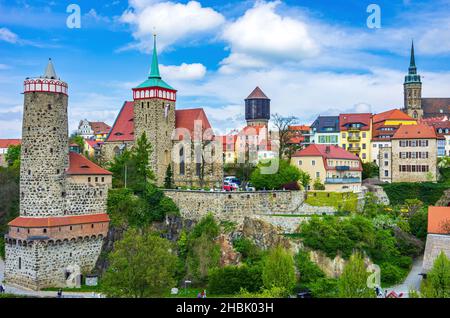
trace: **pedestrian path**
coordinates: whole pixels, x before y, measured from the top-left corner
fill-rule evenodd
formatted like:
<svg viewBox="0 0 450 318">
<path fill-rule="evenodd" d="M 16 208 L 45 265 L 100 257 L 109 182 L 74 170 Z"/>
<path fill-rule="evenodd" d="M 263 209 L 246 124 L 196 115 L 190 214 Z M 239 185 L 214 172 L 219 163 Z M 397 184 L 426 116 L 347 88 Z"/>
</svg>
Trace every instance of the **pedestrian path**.
<svg viewBox="0 0 450 318">
<path fill-rule="evenodd" d="M 419 257 L 414 260 L 411 270 L 405 280 L 400 284 L 391 287 L 387 289 L 388 293 L 394 290 L 397 294 L 402 293 L 405 295 L 404 298 L 407 298 L 410 290 L 412 289 L 418 291 L 420 288 L 421 281 L 423 276 L 419 275 L 422 271 L 423 257 Z"/>
</svg>

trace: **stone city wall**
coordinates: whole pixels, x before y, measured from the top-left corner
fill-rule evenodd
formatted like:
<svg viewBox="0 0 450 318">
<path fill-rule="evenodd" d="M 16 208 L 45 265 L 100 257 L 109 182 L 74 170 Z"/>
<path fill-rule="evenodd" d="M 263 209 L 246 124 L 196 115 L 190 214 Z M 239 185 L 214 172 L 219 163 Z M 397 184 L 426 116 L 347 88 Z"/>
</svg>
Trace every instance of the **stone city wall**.
<svg viewBox="0 0 450 318">
<path fill-rule="evenodd" d="M 175 204 L 179 207 L 181 214 L 184 218 L 197 220 L 211 212 L 220 220 L 225 220 L 241 222 L 244 217 L 260 214 L 266 214 L 274 212 L 283 213 L 291 213 L 299 210 L 304 200 L 304 191 L 261 191 L 239 192 L 216 192 L 200 191 L 178 190 L 165 190 L 165 194 L 174 200 Z"/>
<path fill-rule="evenodd" d="M 449 259 L 450 257 L 450 235 L 428 234 L 427 237 L 424 255 L 423 266 L 423 272 L 428 272 L 433 266 L 433 264 L 438 255 L 443 251 Z"/>
<path fill-rule="evenodd" d="M 100 213 L 105 213 L 107 209 L 106 205 L 109 185 L 98 183 L 94 185 L 68 182 L 66 188 L 67 193 L 66 210 L 68 215 L 80 215 Z"/>
<path fill-rule="evenodd" d="M 103 238 L 102 236 L 88 238 L 67 240 L 55 242 L 51 241 L 43 240 L 30 241 L 26 242 L 22 241 L 6 242 L 5 280 L 6 282 L 26 287 L 35 290 L 50 287 L 66 287 L 66 270 L 69 265 L 79 265 L 82 273 L 89 273 L 94 267 L 101 250 Z"/>
</svg>

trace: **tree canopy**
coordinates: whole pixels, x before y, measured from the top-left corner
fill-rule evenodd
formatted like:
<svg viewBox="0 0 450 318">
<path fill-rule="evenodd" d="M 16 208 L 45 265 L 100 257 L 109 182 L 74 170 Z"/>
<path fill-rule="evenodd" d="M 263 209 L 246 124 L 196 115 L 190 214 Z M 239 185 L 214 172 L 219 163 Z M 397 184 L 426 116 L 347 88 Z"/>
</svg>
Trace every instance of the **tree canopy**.
<svg viewBox="0 0 450 318">
<path fill-rule="evenodd" d="M 298 181 L 302 175 L 301 171 L 297 167 L 290 165 L 289 161 L 274 159 L 270 161 L 264 162 L 259 163 L 255 170 L 251 174 L 250 180 L 254 187 L 259 190 L 264 190 L 262 189 L 271 190 L 273 189 L 278 190 L 283 189 L 283 186 L 289 183 Z M 278 168 L 275 172 L 271 174 L 267 174 L 263 173 L 265 168 L 271 165 L 275 167 L 278 162 Z"/>
</svg>

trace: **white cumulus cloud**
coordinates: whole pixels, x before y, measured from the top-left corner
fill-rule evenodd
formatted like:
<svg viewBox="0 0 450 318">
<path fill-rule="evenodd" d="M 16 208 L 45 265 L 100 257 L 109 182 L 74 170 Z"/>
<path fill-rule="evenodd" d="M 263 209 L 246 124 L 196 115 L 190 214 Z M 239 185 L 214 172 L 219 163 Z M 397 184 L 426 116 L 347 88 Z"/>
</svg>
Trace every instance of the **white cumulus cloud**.
<svg viewBox="0 0 450 318">
<path fill-rule="evenodd" d="M 176 80 L 196 80 L 200 79 L 204 77 L 206 73 L 206 68 L 203 64 L 199 63 L 193 63 L 191 64 L 183 63 L 180 65 L 160 65 L 161 74 L 164 78 Z"/>
<path fill-rule="evenodd" d="M 153 43 L 152 33 L 158 33 L 158 46 L 160 51 L 165 49 L 168 46 L 182 40 L 186 40 L 186 37 L 194 35 L 197 37 L 201 34 L 209 32 L 215 29 L 224 23 L 225 19 L 223 15 L 211 8 L 203 7 L 198 1 L 190 1 L 186 4 L 170 2 L 160 2 L 145 0 L 130 0 L 128 9 L 121 16 L 120 21 L 130 25 L 133 31 L 133 37 L 138 42 L 129 44 L 127 48 L 137 48 L 147 52 L 151 50 Z"/>
<path fill-rule="evenodd" d="M 16 43 L 20 40 L 19 39 L 18 35 L 6 28 L 0 28 L 0 40 L 5 41 L 9 43 Z"/>
</svg>

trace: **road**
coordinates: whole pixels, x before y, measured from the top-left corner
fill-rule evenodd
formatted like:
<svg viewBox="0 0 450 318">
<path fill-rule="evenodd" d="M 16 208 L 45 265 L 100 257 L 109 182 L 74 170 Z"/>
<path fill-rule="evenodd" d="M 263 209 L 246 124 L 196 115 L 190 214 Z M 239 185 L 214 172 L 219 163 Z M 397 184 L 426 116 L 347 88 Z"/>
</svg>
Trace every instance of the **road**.
<svg viewBox="0 0 450 318">
<path fill-rule="evenodd" d="M 414 260 L 411 271 L 410 272 L 404 281 L 404 282 L 398 285 L 388 288 L 388 292 L 393 291 L 394 291 L 398 294 L 402 292 L 405 296 L 403 297 L 408 297 L 409 290 L 413 289 L 417 291 L 420 289 L 421 279 L 422 281 L 422 276 L 418 275 L 422 272 L 422 269 L 423 257 L 419 257 Z"/>
<path fill-rule="evenodd" d="M 20 286 L 14 286 L 3 283 L 4 275 L 4 262 L 0 257 L 0 283 L 2 283 L 5 288 L 6 293 L 31 297 L 46 298 L 56 298 L 57 294 L 56 291 L 35 291 L 19 287 Z M 98 294 L 87 292 L 63 292 L 63 298 L 98 298 Z"/>
</svg>

